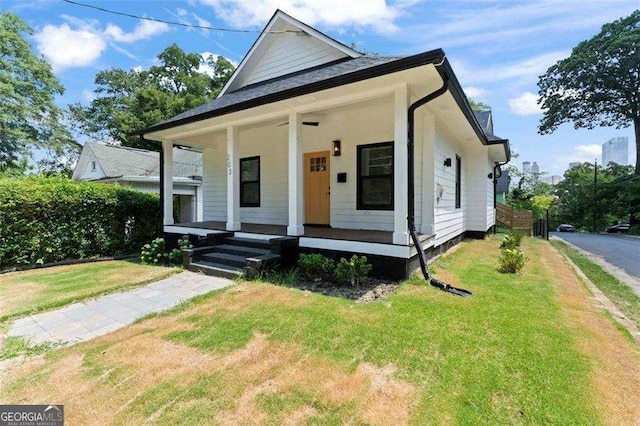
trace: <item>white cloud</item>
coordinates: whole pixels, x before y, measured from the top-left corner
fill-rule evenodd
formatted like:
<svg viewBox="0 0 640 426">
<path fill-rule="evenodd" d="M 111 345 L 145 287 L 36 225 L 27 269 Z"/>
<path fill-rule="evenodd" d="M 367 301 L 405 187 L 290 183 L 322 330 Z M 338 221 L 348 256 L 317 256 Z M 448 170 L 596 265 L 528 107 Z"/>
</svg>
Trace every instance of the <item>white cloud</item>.
<svg viewBox="0 0 640 426">
<path fill-rule="evenodd" d="M 206 74 L 213 78 L 214 75 L 214 68 L 206 63 L 201 63 L 198 69 L 198 72 Z M 215 62 L 220 55 L 210 52 L 202 52 L 201 55 L 205 61 L 209 59 Z M 235 67 L 237 67 L 237 63 L 227 58 Z"/>
<path fill-rule="evenodd" d="M 104 31 L 104 35 L 117 42 L 128 43 L 150 38 L 156 35 L 161 34 L 169 30 L 169 26 L 164 23 L 146 20 L 142 20 L 134 29 L 132 32 L 127 33 L 117 26 L 109 23 Z"/>
<path fill-rule="evenodd" d="M 522 116 L 528 115 L 541 114 L 541 109 L 537 102 L 539 97 L 533 93 L 529 92 L 525 92 L 518 97 L 509 99 L 508 102 L 510 109 L 514 114 Z"/>
<path fill-rule="evenodd" d="M 84 101 L 88 103 L 94 100 L 96 97 L 95 93 L 87 89 L 83 89 L 81 93 L 81 96 Z"/>
<path fill-rule="evenodd" d="M 213 7 L 217 15 L 231 25 L 238 28 L 258 27 L 266 23 L 273 13 L 278 8 L 304 22 L 312 26 L 320 24 L 336 27 L 372 28 L 381 33 L 393 32 L 397 30 L 394 20 L 402 13 L 402 5 L 387 5 L 385 0 L 352 1 L 336 0 L 200 0 L 200 2 Z M 408 2 L 404 7 L 409 7 L 413 2 Z"/>
<path fill-rule="evenodd" d="M 574 152 L 570 156 L 570 162 L 588 162 L 593 163 L 595 159 L 599 158 L 602 152 L 602 148 L 600 144 L 591 144 L 587 145 L 578 145 L 574 147 Z"/>
<path fill-rule="evenodd" d="M 478 100 L 482 100 L 487 94 L 487 90 L 485 89 L 472 86 L 464 87 L 464 91 L 467 96 L 477 101 Z"/>
<path fill-rule="evenodd" d="M 59 71 L 65 68 L 87 66 L 94 62 L 103 52 L 108 44 L 105 41 L 100 35 L 82 29 L 74 30 L 66 23 L 59 26 L 47 25 L 39 32 L 34 35 L 38 49 L 51 64 L 54 71 Z"/>
</svg>

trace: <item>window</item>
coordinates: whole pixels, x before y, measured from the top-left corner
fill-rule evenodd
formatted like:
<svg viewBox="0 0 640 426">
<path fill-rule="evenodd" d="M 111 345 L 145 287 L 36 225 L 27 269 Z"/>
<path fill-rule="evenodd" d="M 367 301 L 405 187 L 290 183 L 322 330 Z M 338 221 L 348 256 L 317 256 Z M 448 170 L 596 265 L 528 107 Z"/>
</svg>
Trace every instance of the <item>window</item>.
<svg viewBox="0 0 640 426">
<path fill-rule="evenodd" d="M 240 207 L 260 207 L 260 156 L 240 159 Z"/>
<path fill-rule="evenodd" d="M 363 145 L 357 147 L 357 210 L 393 210 L 394 206 L 394 189 L 393 168 L 394 164 L 393 149 L 393 142 L 386 142 L 377 144 Z"/>
<path fill-rule="evenodd" d="M 461 163 L 461 157 L 456 154 L 456 169 L 455 171 L 456 175 L 455 180 L 455 208 L 461 208 L 461 176 L 462 172 Z"/>
</svg>

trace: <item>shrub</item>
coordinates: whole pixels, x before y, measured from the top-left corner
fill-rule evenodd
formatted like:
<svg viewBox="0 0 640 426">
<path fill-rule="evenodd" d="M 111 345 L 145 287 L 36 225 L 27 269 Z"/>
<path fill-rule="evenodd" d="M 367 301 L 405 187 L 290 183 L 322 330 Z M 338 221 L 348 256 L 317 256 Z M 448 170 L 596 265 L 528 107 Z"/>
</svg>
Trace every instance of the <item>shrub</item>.
<svg viewBox="0 0 640 426">
<path fill-rule="evenodd" d="M 501 255 L 498 260 L 499 262 L 499 266 L 498 270 L 503 273 L 516 273 L 522 269 L 527 259 L 525 257 L 523 252 L 516 248 L 512 249 L 507 248 L 503 250 Z"/>
<path fill-rule="evenodd" d="M 360 284 L 365 281 L 372 268 L 371 264 L 367 262 L 367 258 L 365 256 L 359 257 L 356 254 L 348 261 L 342 257 L 335 269 L 335 274 L 339 283 L 344 284 L 349 284 L 353 286 L 359 287 Z"/>
<path fill-rule="evenodd" d="M 334 268 L 334 261 L 320 254 L 300 254 L 299 258 L 297 263 L 301 273 L 304 278 L 310 280 L 320 279 L 324 276 L 332 273 Z"/>
<path fill-rule="evenodd" d="M 2 267 L 20 265 L 50 263 L 67 259 L 78 259 L 99 256 L 111 256 L 135 253 L 144 242 L 149 240 L 157 234 L 160 213 L 158 196 L 112 185 L 73 181 L 59 177 L 0 178 L 0 263 Z"/>
<path fill-rule="evenodd" d="M 504 237 L 500 245 L 500 249 L 514 249 L 520 246 L 523 236 L 521 233 L 511 231 Z"/>
<path fill-rule="evenodd" d="M 140 257 L 142 262 L 148 264 L 180 264 L 182 261 L 182 249 L 189 249 L 193 247 L 189 241 L 181 238 L 178 242 L 178 247 L 168 252 L 166 250 L 166 243 L 164 238 L 156 238 L 156 239 L 142 247 Z"/>
</svg>

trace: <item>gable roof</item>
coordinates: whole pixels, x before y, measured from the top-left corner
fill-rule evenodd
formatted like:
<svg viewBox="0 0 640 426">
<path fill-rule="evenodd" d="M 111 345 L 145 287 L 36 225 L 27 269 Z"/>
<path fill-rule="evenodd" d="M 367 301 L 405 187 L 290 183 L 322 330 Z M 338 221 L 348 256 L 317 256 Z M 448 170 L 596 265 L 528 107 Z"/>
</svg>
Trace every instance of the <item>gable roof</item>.
<svg viewBox="0 0 640 426">
<path fill-rule="evenodd" d="M 104 173 L 103 179 L 108 179 L 132 177 L 159 177 L 159 153 L 140 149 L 86 142 L 84 146 L 73 175 L 73 179 L 80 180 L 89 161 L 96 161 Z M 188 178 L 194 176 L 202 176 L 202 162 L 200 153 L 184 149 L 174 148 L 173 155 L 173 176 Z"/>
<path fill-rule="evenodd" d="M 473 111 L 480 125 L 484 131 L 489 133 L 493 133 L 492 113 L 491 109 L 486 111 Z"/>
<path fill-rule="evenodd" d="M 261 33 L 258 37 L 219 94 L 219 97 L 251 84 L 321 65 L 340 59 L 356 58 L 364 55 L 355 50 L 277 9 Z"/>
</svg>

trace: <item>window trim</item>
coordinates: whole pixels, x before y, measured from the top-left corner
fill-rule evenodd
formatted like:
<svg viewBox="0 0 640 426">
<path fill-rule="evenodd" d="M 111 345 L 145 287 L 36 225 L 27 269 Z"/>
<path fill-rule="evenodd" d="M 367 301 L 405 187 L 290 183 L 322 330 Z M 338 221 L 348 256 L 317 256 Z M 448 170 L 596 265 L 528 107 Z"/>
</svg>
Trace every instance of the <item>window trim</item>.
<svg viewBox="0 0 640 426">
<path fill-rule="evenodd" d="M 357 145 L 357 196 L 357 210 L 370 210 L 393 211 L 395 198 L 394 190 L 395 172 L 395 162 L 394 141 L 386 141 L 377 143 Z M 391 173 L 386 175 L 366 176 L 362 176 L 361 164 L 362 150 L 369 148 L 381 147 L 384 146 L 391 146 L 391 165 L 392 163 Z M 362 198 L 363 193 L 362 188 L 363 180 L 372 179 L 390 178 L 391 182 L 391 203 L 384 205 L 372 205 L 364 204 Z"/>
<path fill-rule="evenodd" d="M 458 155 L 456 155 L 456 159 L 455 182 L 455 208 L 460 210 L 461 206 L 461 196 L 462 190 L 461 186 L 462 180 L 462 158 Z"/>
<path fill-rule="evenodd" d="M 261 203 L 261 173 L 260 156 L 254 156 L 250 157 L 242 158 L 239 161 L 239 180 L 240 182 L 239 207 L 260 207 Z M 253 181 L 243 181 L 242 178 L 243 162 L 253 161 L 257 159 L 258 165 L 258 179 Z M 257 203 L 244 203 L 244 183 L 258 183 L 258 199 Z"/>
</svg>

